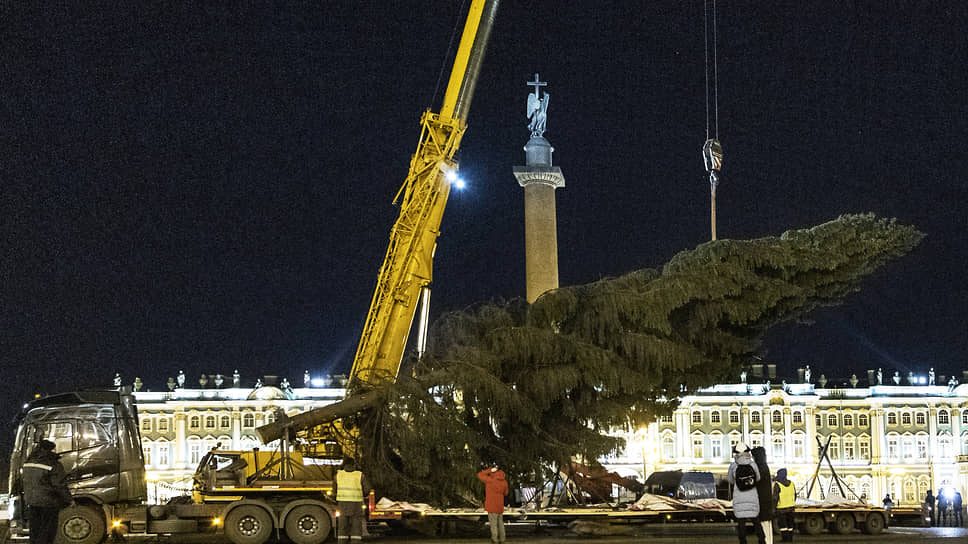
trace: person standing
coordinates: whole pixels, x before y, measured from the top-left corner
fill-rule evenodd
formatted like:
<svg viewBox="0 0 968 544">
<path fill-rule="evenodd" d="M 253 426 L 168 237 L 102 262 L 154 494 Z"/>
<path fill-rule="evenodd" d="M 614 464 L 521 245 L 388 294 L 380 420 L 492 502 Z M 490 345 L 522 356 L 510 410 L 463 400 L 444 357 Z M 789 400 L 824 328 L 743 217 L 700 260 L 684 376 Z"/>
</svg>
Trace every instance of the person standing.
<svg viewBox="0 0 968 544">
<path fill-rule="evenodd" d="M 341 469 L 337 472 L 335 486 L 338 514 L 338 540 L 344 542 L 348 540 L 361 541 L 363 533 L 364 514 L 363 507 L 364 496 L 363 489 L 371 489 L 368 484 L 363 473 L 357 470 L 353 459 L 345 458 Z"/>
<path fill-rule="evenodd" d="M 890 494 L 886 494 L 883 500 L 883 508 L 888 511 L 893 507 L 893 501 Z"/>
<path fill-rule="evenodd" d="M 784 468 L 777 471 L 773 491 L 776 509 L 776 518 L 780 527 L 781 541 L 786 542 L 792 542 L 794 533 L 794 515 L 796 500 L 796 492 L 794 484 L 787 477 L 787 470 Z"/>
<path fill-rule="evenodd" d="M 937 526 L 946 526 L 948 519 L 948 509 L 950 501 L 949 501 L 948 496 L 944 489 L 940 489 L 936 496 L 936 513 L 935 517 Z"/>
<path fill-rule="evenodd" d="M 954 518 L 954 526 L 958 527 L 962 527 L 963 524 L 962 517 L 963 500 L 960 491 L 956 491 L 953 499 L 952 500 L 952 506 Z"/>
<path fill-rule="evenodd" d="M 758 519 L 762 526 L 766 544 L 772 544 L 774 535 L 773 530 L 774 506 L 773 487 L 770 476 L 771 472 L 767 463 L 767 457 L 765 448 L 758 446 L 751 449 L 751 453 L 754 461 L 761 476 L 756 485 L 757 495 L 759 502 L 759 512 Z"/>
<path fill-rule="evenodd" d="M 504 523 L 503 524 L 504 501 L 509 492 L 505 474 L 496 464 L 479 472 L 477 477 L 485 484 L 485 495 L 484 508 L 488 515 L 488 520 L 490 528 L 491 542 L 496 544 L 504 543 L 506 539 Z"/>
<path fill-rule="evenodd" d="M 59 511 L 73 502 L 71 495 L 66 483 L 66 472 L 58 459 L 59 455 L 55 451 L 55 444 L 47 440 L 41 440 L 28 457 L 22 468 L 22 477 L 24 493 L 24 502 L 27 507 L 27 518 L 29 526 L 29 540 L 31 544 L 53 544 L 56 536 Z"/>
<path fill-rule="evenodd" d="M 927 509 L 927 516 L 930 520 L 930 525 L 933 526 L 935 525 L 935 498 L 930 488 L 925 496 L 924 503 Z"/>
<path fill-rule="evenodd" d="M 740 544 L 746 544 L 746 523 L 752 523 L 759 542 L 765 544 L 765 537 L 762 524 L 758 522 L 759 508 L 759 500 L 756 485 L 761 476 L 751 454 L 748 446 L 741 441 L 734 448 L 734 458 L 729 467 L 727 475 L 727 480 L 732 488 L 733 513 L 737 523 L 737 531 Z"/>
</svg>

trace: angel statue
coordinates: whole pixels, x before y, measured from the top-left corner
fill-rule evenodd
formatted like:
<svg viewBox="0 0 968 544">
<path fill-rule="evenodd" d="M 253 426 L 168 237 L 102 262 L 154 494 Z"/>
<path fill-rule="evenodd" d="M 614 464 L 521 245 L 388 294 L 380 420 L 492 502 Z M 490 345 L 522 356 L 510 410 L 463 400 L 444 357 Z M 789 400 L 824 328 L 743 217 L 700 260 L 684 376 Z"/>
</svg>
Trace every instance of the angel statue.
<svg viewBox="0 0 968 544">
<path fill-rule="evenodd" d="M 542 137 L 545 130 L 547 117 L 547 110 L 550 97 L 549 93 L 544 93 L 543 97 L 539 96 L 539 87 L 547 84 L 544 82 L 540 82 L 536 72 L 534 82 L 528 82 L 528 86 L 533 85 L 535 89 L 534 93 L 529 94 L 527 105 L 527 116 L 530 120 L 529 127 L 532 137 Z"/>
</svg>

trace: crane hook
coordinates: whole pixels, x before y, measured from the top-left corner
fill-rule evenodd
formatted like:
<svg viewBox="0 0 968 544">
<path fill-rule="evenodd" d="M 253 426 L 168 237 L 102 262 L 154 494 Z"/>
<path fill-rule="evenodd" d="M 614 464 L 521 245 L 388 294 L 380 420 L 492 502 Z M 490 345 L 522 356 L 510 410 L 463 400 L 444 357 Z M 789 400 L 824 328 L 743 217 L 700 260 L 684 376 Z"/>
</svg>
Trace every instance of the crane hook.
<svg viewBox="0 0 968 544">
<path fill-rule="evenodd" d="M 721 144 L 717 139 L 709 139 L 704 143 L 702 151 L 705 167 L 710 176 L 710 183 L 715 186 L 718 182 L 719 177 L 718 173 L 721 169 L 722 165 L 723 152 Z"/>
</svg>

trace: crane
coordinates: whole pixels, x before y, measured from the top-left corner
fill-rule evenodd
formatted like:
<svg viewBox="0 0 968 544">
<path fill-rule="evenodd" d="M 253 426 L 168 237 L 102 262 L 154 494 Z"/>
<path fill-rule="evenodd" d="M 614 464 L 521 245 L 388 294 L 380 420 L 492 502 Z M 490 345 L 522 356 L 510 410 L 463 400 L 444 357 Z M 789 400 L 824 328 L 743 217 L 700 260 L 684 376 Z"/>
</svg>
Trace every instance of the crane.
<svg viewBox="0 0 968 544">
<path fill-rule="evenodd" d="M 408 175 L 393 201 L 400 205 L 400 214 L 391 230 L 388 248 L 381 268 L 348 381 L 347 397 L 335 405 L 303 413 L 259 427 L 256 431 L 264 443 L 283 438 L 287 427 L 297 431 L 314 427 L 354 413 L 368 404 L 372 387 L 396 380 L 422 292 L 432 282 L 432 266 L 437 237 L 451 187 L 449 178 L 458 168 L 455 156 L 466 127 L 466 120 L 498 6 L 500 0 L 472 0 L 439 113 L 427 110 L 421 118 L 421 132 L 416 151 L 412 157 Z"/>
</svg>

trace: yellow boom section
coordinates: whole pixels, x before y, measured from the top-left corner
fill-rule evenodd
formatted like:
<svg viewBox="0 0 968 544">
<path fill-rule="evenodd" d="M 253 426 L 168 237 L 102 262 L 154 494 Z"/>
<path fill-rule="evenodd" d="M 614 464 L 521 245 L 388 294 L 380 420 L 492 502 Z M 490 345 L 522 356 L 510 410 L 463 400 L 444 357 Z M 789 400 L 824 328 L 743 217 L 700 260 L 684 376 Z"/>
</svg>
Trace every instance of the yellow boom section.
<svg viewBox="0 0 968 544">
<path fill-rule="evenodd" d="M 379 274 L 374 294 L 350 375 L 350 390 L 396 379 L 422 289 L 432 281 L 432 262 L 440 225 L 450 189 L 444 175 L 446 171 L 456 171 L 457 167 L 454 157 L 465 129 L 466 116 L 497 5 L 497 0 L 474 0 L 470 8 L 440 113 L 424 112 L 420 140 L 411 161 L 409 173 L 395 200 L 400 206 L 400 214 L 391 231 L 388 250 Z"/>
</svg>

